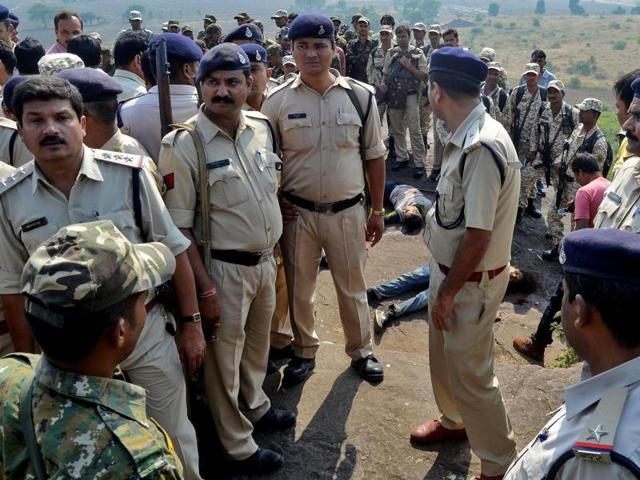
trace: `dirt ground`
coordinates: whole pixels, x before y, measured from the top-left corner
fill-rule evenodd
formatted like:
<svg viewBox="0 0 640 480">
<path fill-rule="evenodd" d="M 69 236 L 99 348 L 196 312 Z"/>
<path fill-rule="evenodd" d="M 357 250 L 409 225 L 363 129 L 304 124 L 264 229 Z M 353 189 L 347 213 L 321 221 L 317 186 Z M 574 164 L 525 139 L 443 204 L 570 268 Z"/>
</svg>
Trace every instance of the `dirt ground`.
<svg viewBox="0 0 640 480">
<path fill-rule="evenodd" d="M 376 387 L 362 382 L 349 367 L 350 362 L 344 351 L 344 339 L 337 309 L 335 291 L 329 271 L 320 272 L 316 295 L 317 315 L 316 325 L 321 341 L 315 372 L 306 383 L 287 390 L 280 387 L 281 372 L 267 377 L 265 388 L 275 407 L 290 409 L 298 414 L 297 426 L 289 431 L 269 435 L 257 434 L 256 439 L 260 445 L 282 452 L 285 457 L 285 467 L 275 474 L 259 478 L 282 479 L 437 479 L 456 480 L 470 478 L 479 473 L 479 460 L 473 455 L 467 442 L 420 448 L 413 447 L 409 440 L 409 430 L 417 422 L 437 417 L 438 412 L 431 388 L 427 356 L 428 330 L 425 311 L 410 315 L 375 337 L 375 353 L 385 367 L 385 381 Z M 545 262 L 538 256 L 546 246 L 544 221 L 526 217 L 515 231 L 512 262 L 536 276 L 537 291 L 529 296 L 508 295 L 501 305 L 495 327 L 495 367 L 520 450 L 546 422 L 547 414 L 562 403 L 562 388 L 578 380 L 579 366 L 568 369 L 545 368 L 519 355 L 512 347 L 513 336 L 527 336 L 535 330 L 547 298 L 555 289 L 560 277 L 560 266 Z M 406 236 L 391 228 L 376 247 L 369 251 L 366 275 L 370 285 L 393 278 L 420 265 L 431 257 L 420 236 Z M 415 185 L 429 195 L 436 186 L 425 176 L 416 182 L 409 169 L 399 174 L 388 172 L 390 178 Z M 564 348 L 557 339 L 547 352 L 545 362 L 548 367 Z M 246 478 L 226 472 L 210 478 Z M 541 204 L 545 213 L 551 196 L 550 190 Z"/>
</svg>

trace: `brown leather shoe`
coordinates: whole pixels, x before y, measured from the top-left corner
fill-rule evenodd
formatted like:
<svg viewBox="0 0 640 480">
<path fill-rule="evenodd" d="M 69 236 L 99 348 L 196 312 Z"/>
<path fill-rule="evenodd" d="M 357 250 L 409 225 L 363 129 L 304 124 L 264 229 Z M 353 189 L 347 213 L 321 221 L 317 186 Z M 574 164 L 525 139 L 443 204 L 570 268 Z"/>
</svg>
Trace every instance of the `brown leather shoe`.
<svg viewBox="0 0 640 480">
<path fill-rule="evenodd" d="M 546 344 L 540 343 L 535 341 L 530 337 L 526 338 L 517 337 L 513 339 L 513 347 L 519 352 L 536 360 L 540 361 L 544 361 L 544 353 L 547 346 Z"/>
<path fill-rule="evenodd" d="M 502 480 L 504 477 L 504 473 L 503 475 L 491 476 L 487 476 L 482 474 L 477 476 L 476 477 L 475 475 L 474 480 Z"/>
<path fill-rule="evenodd" d="M 427 444 L 443 442 L 453 440 L 463 440 L 467 439 L 467 435 L 465 429 L 454 430 L 443 427 L 439 420 L 431 420 L 414 426 L 411 430 L 410 435 L 411 441 L 418 444 Z"/>
</svg>

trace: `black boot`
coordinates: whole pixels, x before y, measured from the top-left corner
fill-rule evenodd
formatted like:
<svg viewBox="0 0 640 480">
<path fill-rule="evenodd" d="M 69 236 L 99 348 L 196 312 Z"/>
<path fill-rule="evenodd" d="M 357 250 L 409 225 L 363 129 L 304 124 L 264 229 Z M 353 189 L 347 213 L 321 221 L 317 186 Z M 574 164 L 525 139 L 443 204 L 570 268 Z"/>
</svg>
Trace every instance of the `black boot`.
<svg viewBox="0 0 640 480">
<path fill-rule="evenodd" d="M 529 198 L 531 199 L 528 199 L 528 203 L 526 209 L 525 208 L 525 213 L 532 217 L 537 219 L 541 218 L 542 214 L 541 212 L 536 206 L 533 199 Z"/>
</svg>

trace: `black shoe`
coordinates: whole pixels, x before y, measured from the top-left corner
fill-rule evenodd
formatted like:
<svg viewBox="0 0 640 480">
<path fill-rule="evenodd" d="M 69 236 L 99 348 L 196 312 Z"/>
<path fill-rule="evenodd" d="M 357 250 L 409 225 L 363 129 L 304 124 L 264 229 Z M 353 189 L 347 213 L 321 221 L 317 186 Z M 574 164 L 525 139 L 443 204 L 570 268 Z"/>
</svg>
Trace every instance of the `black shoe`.
<svg viewBox="0 0 640 480">
<path fill-rule="evenodd" d="M 269 359 L 268 361 L 266 373 L 267 376 L 271 375 L 278 371 L 278 366 L 273 360 Z"/>
<path fill-rule="evenodd" d="M 524 208 L 522 207 L 518 207 L 517 211 L 516 222 L 514 223 L 518 224 L 520 223 L 524 215 Z"/>
<path fill-rule="evenodd" d="M 421 178 L 424 174 L 424 168 L 422 167 L 415 167 L 414 170 L 413 174 L 413 178 L 417 179 Z"/>
<path fill-rule="evenodd" d="M 401 162 L 396 161 L 392 163 L 391 170 L 394 171 L 398 171 L 406 167 L 409 163 L 409 162 L 410 161 L 406 160 Z"/>
<path fill-rule="evenodd" d="M 254 431 L 283 430 L 295 425 L 297 416 L 293 413 L 285 410 L 270 408 L 254 425 Z"/>
<path fill-rule="evenodd" d="M 246 459 L 233 462 L 237 467 L 240 470 L 247 473 L 266 474 L 273 472 L 281 468 L 284 463 L 284 459 L 283 455 L 272 450 L 259 447 L 255 453 Z"/>
<path fill-rule="evenodd" d="M 552 249 L 544 251 L 541 255 L 541 256 L 544 260 L 553 262 L 558 260 L 559 256 L 559 248 L 560 247 L 556 246 L 552 248 Z"/>
<path fill-rule="evenodd" d="M 383 381 L 384 375 L 382 366 L 372 354 L 360 359 L 356 361 L 352 361 L 351 365 L 363 380 L 373 383 L 378 383 Z"/>
<path fill-rule="evenodd" d="M 293 358 L 294 354 L 293 348 L 290 344 L 287 347 L 281 348 L 270 347 L 269 356 L 269 360 L 278 360 L 289 359 Z"/>
<path fill-rule="evenodd" d="M 529 199 L 528 202 L 527 206 L 525 210 L 525 213 L 530 216 L 537 219 L 541 218 L 542 214 L 541 212 L 536 206 L 534 202 L 534 199 Z"/>
<path fill-rule="evenodd" d="M 439 168 L 436 168 L 432 169 L 429 179 L 434 182 L 437 182 L 439 179 L 441 171 Z"/>
<path fill-rule="evenodd" d="M 315 359 L 307 359 L 294 356 L 290 361 L 284 370 L 282 382 L 284 386 L 289 387 L 296 385 L 303 382 L 310 377 L 315 366 Z"/>
<path fill-rule="evenodd" d="M 373 289 L 369 288 L 368 290 L 367 288 L 367 300 L 369 305 L 376 305 L 380 303 L 380 299 L 376 294 Z"/>
</svg>

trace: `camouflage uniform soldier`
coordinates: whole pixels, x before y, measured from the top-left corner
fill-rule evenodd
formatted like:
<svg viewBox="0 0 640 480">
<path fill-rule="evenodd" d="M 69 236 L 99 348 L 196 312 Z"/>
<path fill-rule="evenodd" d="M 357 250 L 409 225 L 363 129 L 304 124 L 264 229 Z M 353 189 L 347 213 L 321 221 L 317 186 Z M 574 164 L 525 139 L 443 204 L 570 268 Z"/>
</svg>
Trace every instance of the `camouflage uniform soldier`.
<svg viewBox="0 0 640 480">
<path fill-rule="evenodd" d="M 143 388 L 111 378 L 114 368 L 134 349 L 145 322 L 144 293 L 159 286 L 170 278 L 176 266 L 174 256 L 167 247 L 159 243 L 132 245 L 109 220 L 65 227 L 33 252 L 22 273 L 21 290 L 27 300 L 26 317 L 45 355 L 15 354 L 0 360 L 0 414 L 3 420 L 0 432 L 0 477 L 8 480 L 32 478 L 121 479 L 129 478 L 182 479 L 180 464 L 168 436 L 145 412 L 146 393 Z M 27 415 L 27 426 L 22 425 L 23 415 Z M 42 476 L 37 475 L 37 465 L 42 467 Z M 27 450 L 30 442 L 37 454 Z M 22 405 L 23 397 L 28 407 Z"/>
<path fill-rule="evenodd" d="M 559 180 L 555 204 L 556 208 L 565 208 L 574 200 L 576 192 L 579 187 L 578 183 L 572 175 L 571 164 L 576 154 L 584 152 L 592 154 L 596 156 L 600 170 L 602 171 L 610 149 L 607 139 L 597 125 L 597 121 L 602 110 L 602 102 L 594 98 L 587 98 L 577 105 L 580 123 L 563 145 L 563 150 L 560 157 L 554 159 L 554 165 L 559 171 L 558 176 Z M 553 247 L 542 253 L 542 259 L 553 261 L 558 259 L 560 239 L 562 239 L 564 226 L 558 217 L 549 225 L 549 232 L 551 236 Z"/>
<path fill-rule="evenodd" d="M 378 42 L 374 40 L 369 40 L 369 27 L 370 23 L 367 18 L 362 17 L 357 21 L 358 37 L 350 41 L 346 52 L 347 64 L 347 75 L 352 78 L 363 82 L 368 83 L 367 74 L 367 64 L 371 51 L 377 46 Z"/>
<path fill-rule="evenodd" d="M 500 64 L 496 62 L 489 62 L 487 79 L 482 93 L 491 100 L 490 112 L 491 117 L 500 122 L 509 133 L 511 126 L 511 112 L 509 98 L 509 94 L 499 84 L 499 78 L 503 70 Z"/>
<path fill-rule="evenodd" d="M 536 157 L 537 145 L 534 140 L 538 125 L 542 106 L 546 99 L 546 89 L 538 85 L 539 65 L 528 62 L 522 75 L 526 79 L 526 84 L 514 89 L 511 93 L 510 103 L 512 118 L 511 137 L 523 167 L 521 178 L 521 190 L 519 202 L 518 217 L 518 222 L 525 212 L 535 218 L 540 218 L 542 214 L 534 204 L 535 194 L 535 183 L 542 176 L 542 172 L 535 170 L 531 164 Z"/>
<path fill-rule="evenodd" d="M 384 76 L 383 71 L 387 54 L 391 49 L 392 43 L 393 29 L 387 25 L 382 25 L 379 34 L 380 43 L 372 50 L 369 56 L 366 73 L 370 85 L 374 87 L 377 95 L 379 112 L 381 121 L 386 111 L 387 105 L 386 99 L 381 99 L 381 93 L 379 87 L 383 84 Z"/>
</svg>

